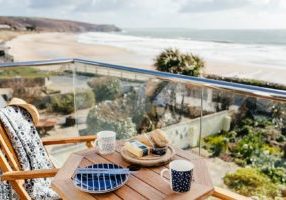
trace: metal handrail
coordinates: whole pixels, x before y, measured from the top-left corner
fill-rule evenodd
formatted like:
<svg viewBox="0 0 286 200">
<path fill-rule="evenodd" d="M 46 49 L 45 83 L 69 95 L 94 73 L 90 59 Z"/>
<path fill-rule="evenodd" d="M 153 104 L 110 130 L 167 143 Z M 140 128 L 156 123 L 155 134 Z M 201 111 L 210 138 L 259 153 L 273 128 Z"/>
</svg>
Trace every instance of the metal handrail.
<svg viewBox="0 0 286 200">
<path fill-rule="evenodd" d="M 128 67 L 124 66 L 105 63 L 82 59 L 74 58 L 67 58 L 65 59 L 58 59 L 48 60 L 34 61 L 22 62 L 8 63 L 4 63 L 0 64 L 0 68 L 11 68 L 15 67 L 36 66 L 55 65 L 59 64 L 76 63 L 91 65 L 98 67 L 113 69 L 142 74 L 151 75 L 158 77 L 170 79 L 174 79 L 203 87 L 216 89 L 234 93 L 256 97 L 268 99 L 275 101 L 281 101 L 286 102 L 286 91 L 256 86 L 242 84 L 218 80 L 214 80 L 205 78 L 188 76 L 185 75 L 175 74 L 153 70 L 138 68 Z"/>
<path fill-rule="evenodd" d="M 61 64 L 74 63 L 74 59 L 72 58 L 65 58 L 61 59 L 57 59 L 45 60 L 32 61 L 18 62 L 4 63 L 0 63 L 0 68 L 5 68 L 22 67 L 37 66 L 54 65 Z"/>
</svg>

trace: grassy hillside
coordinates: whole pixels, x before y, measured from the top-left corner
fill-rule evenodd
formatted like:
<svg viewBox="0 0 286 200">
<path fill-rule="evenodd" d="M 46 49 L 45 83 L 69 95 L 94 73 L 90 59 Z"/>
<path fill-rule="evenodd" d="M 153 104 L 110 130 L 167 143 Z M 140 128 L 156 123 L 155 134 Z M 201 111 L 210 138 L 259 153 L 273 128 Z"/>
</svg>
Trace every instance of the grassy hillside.
<svg viewBox="0 0 286 200">
<path fill-rule="evenodd" d="M 21 31 L 39 31 L 72 32 L 83 32 L 94 31 L 105 32 L 120 31 L 120 28 L 116 27 L 115 25 L 101 24 L 93 24 L 81 22 L 66 20 L 51 19 L 47 18 L 29 17 L 14 17 L 0 16 L 0 25 L 8 25 L 10 26 L 12 30 Z"/>
</svg>

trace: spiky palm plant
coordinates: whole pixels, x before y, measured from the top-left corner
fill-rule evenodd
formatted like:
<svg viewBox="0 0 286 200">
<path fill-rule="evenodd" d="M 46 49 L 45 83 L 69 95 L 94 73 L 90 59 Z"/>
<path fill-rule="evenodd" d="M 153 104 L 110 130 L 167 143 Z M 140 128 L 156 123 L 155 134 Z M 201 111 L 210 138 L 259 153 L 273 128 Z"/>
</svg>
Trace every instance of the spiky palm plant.
<svg viewBox="0 0 286 200">
<path fill-rule="evenodd" d="M 201 71 L 204 66 L 204 61 L 199 57 L 192 54 L 183 54 L 177 49 L 169 48 L 167 49 L 166 49 L 155 58 L 155 63 L 154 65 L 156 66 L 157 70 L 167 72 L 186 75 L 193 76 L 199 76 L 201 73 Z"/>
<path fill-rule="evenodd" d="M 197 76 L 201 75 L 203 69 L 205 64 L 204 62 L 199 56 L 195 55 L 192 54 L 191 57 L 192 55 L 193 65 L 194 67 L 193 72 L 193 76 Z"/>
</svg>

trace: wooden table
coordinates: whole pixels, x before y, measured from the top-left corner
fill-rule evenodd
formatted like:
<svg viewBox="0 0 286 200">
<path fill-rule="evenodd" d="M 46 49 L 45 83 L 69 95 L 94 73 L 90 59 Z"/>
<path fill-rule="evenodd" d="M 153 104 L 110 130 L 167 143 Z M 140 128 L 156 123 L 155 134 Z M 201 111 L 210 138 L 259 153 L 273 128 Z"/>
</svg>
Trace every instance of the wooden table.
<svg viewBox="0 0 286 200">
<path fill-rule="evenodd" d="M 40 119 L 38 123 L 37 122 L 36 127 L 40 135 L 43 136 L 47 135 L 50 130 L 54 129 L 55 125 L 57 124 L 57 120 L 55 119 Z"/>
<path fill-rule="evenodd" d="M 52 187 L 63 199 L 72 200 L 83 200 L 106 199 L 128 199 L 132 200 L 149 199 L 155 200 L 160 199 L 203 199 L 211 195 L 214 189 L 204 159 L 187 151 L 176 149 L 176 156 L 172 159 L 185 159 L 191 161 L 194 165 L 194 181 L 189 192 L 185 193 L 177 193 L 173 192 L 168 184 L 160 176 L 160 171 L 168 166 L 155 167 L 149 168 L 142 168 L 138 171 L 130 176 L 128 181 L 124 186 L 113 192 L 102 194 L 90 194 L 82 192 L 73 186 L 71 178 L 74 172 L 77 167 L 84 167 L 96 163 L 114 163 L 126 167 L 130 164 L 123 160 L 119 152 L 123 142 L 119 142 L 117 150 L 115 153 L 107 155 L 97 155 L 94 149 L 85 150 L 71 155 L 64 165 L 59 171 L 52 182 Z M 167 175 L 165 178 L 170 179 Z"/>
</svg>

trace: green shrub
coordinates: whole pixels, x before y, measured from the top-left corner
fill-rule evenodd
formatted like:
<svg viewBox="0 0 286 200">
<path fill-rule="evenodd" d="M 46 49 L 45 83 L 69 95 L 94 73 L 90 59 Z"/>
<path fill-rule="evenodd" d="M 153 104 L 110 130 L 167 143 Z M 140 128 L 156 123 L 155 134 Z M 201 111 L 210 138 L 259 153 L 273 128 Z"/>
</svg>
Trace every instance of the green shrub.
<svg viewBox="0 0 286 200">
<path fill-rule="evenodd" d="M 286 137 L 284 135 L 280 135 L 277 139 L 277 142 L 281 143 L 286 141 Z"/>
<path fill-rule="evenodd" d="M 235 158 L 234 161 L 238 166 L 245 167 L 247 164 L 245 160 L 240 158 Z"/>
<path fill-rule="evenodd" d="M 122 105 L 118 105 L 114 102 L 103 102 L 98 105 L 94 108 L 89 111 L 87 118 L 87 124 L 88 128 L 87 128 L 90 133 L 96 133 L 100 131 L 107 130 L 111 130 L 116 132 L 117 134 L 117 139 L 126 139 L 131 137 L 135 135 L 136 133 L 136 126 L 124 111 L 119 108 Z"/>
<path fill-rule="evenodd" d="M 67 94 L 60 94 L 51 96 L 50 101 L 50 105 L 49 103 L 48 109 L 50 112 L 54 112 L 64 114 L 69 114 L 73 112 L 74 112 L 74 97 L 73 93 L 69 93 Z"/>
<path fill-rule="evenodd" d="M 252 126 L 248 125 L 243 125 L 243 126 L 237 129 L 238 136 L 243 136 L 247 135 L 252 134 L 254 130 Z"/>
<path fill-rule="evenodd" d="M 272 167 L 273 168 L 268 167 L 267 168 L 263 168 L 261 171 L 266 175 L 275 183 L 282 184 L 286 184 L 286 172 L 285 168 L 280 167 L 276 168 Z"/>
<path fill-rule="evenodd" d="M 264 144 L 262 147 L 262 151 L 267 153 L 271 155 L 281 156 L 282 154 L 282 150 L 277 146 L 271 146 L 268 144 Z"/>
<path fill-rule="evenodd" d="M 273 124 L 272 122 L 271 119 L 268 118 L 263 116 L 256 116 L 254 120 L 254 125 L 255 127 L 264 128 L 268 126 L 274 125 Z"/>
<path fill-rule="evenodd" d="M 271 181 L 268 177 L 255 168 L 242 168 L 235 171 L 237 172 L 232 173 L 228 173 L 224 178 L 224 183 L 231 189 L 240 194 L 247 196 L 265 196 L 269 198 L 273 198 L 280 195 L 277 187 L 278 186 L 271 182 Z"/>
<path fill-rule="evenodd" d="M 240 83 L 248 85 L 252 85 L 269 88 L 284 90 L 286 90 L 286 85 L 282 84 L 280 84 L 272 82 L 265 81 L 252 79 L 243 78 L 233 77 L 225 77 L 218 75 L 205 75 L 205 77 L 211 79 L 220 80 L 237 83 Z"/>
<path fill-rule="evenodd" d="M 277 103 L 272 106 L 272 121 L 275 126 L 280 129 L 281 129 L 282 134 L 285 135 L 286 131 L 286 125 L 285 127 L 286 121 L 286 104 L 281 103 Z"/>
<path fill-rule="evenodd" d="M 76 91 L 75 99 L 76 105 L 76 109 L 84 109 L 92 107 L 94 104 L 95 106 L 95 95 L 92 90 L 91 90 L 87 89 L 89 90 L 78 91 L 80 90 Z"/>
<path fill-rule="evenodd" d="M 76 101 L 76 109 L 83 109 L 91 107 L 95 104 L 95 100 L 94 93 L 90 90 L 80 90 L 76 91 L 76 98 L 74 98 L 74 93 L 61 94 L 57 94 L 50 97 L 50 102 L 48 108 L 49 111 L 64 114 L 69 114 L 75 111 L 74 101 L 75 103 Z"/>
<path fill-rule="evenodd" d="M 0 72 L 0 76 L 1 80 L 3 77 L 4 79 L 18 77 L 29 78 L 44 77 L 48 77 L 49 75 L 50 74 L 46 71 L 37 69 L 38 68 L 30 67 L 18 67 L 16 68 L 10 68 L 6 70 L 1 70 Z"/>
<path fill-rule="evenodd" d="M 170 48 L 166 49 L 155 58 L 155 64 L 154 64 L 159 71 L 167 72 L 192 76 L 199 76 L 201 73 L 202 69 L 204 66 L 204 61 L 200 58 L 199 57 L 192 54 L 185 54 L 181 53 L 178 49 L 174 49 Z"/>
<path fill-rule="evenodd" d="M 254 120 L 250 118 L 246 118 L 242 120 L 240 125 L 243 126 L 254 126 Z"/>
<path fill-rule="evenodd" d="M 223 135 L 212 135 L 205 138 L 204 139 L 206 149 L 208 149 L 212 154 L 212 156 L 218 156 L 227 151 L 228 141 L 228 139 Z"/>
<path fill-rule="evenodd" d="M 248 164 L 251 162 L 251 158 L 254 154 L 258 152 L 262 152 L 262 150 L 261 150 L 264 144 L 264 142 L 261 134 L 260 133 L 256 133 L 250 132 L 250 133 L 246 135 L 239 141 L 238 141 L 233 150 L 233 153 L 235 153 L 235 156 L 238 157 L 243 158 Z"/>
<path fill-rule="evenodd" d="M 285 184 L 286 182 L 286 169 L 285 162 L 276 154 L 269 154 L 269 151 L 265 151 L 261 153 L 260 153 L 257 155 L 252 156 L 251 161 L 251 165 L 259 170 L 266 175 L 275 183 L 281 184 Z"/>
<path fill-rule="evenodd" d="M 272 168 L 276 166 L 276 164 L 280 159 L 280 158 L 274 155 L 269 154 L 269 152 L 263 151 L 257 151 L 252 155 L 251 160 L 251 165 L 256 168 L 263 169 L 268 168 Z"/>
<path fill-rule="evenodd" d="M 207 149 L 212 152 L 216 153 L 215 149 L 220 149 L 219 147 L 223 146 L 224 142 L 223 138 L 227 138 L 228 143 L 227 147 L 228 151 L 222 156 L 218 153 L 215 155 L 220 155 L 221 158 L 230 157 L 230 161 L 234 161 L 238 165 L 244 167 L 252 167 L 241 170 L 231 174 L 227 174 L 224 179 L 225 184 L 237 192 L 247 196 L 257 196 L 263 199 L 271 199 L 281 194 L 282 192 L 281 188 L 286 185 L 286 164 L 283 158 L 283 142 L 286 141 L 279 126 L 276 126 L 269 114 L 267 115 L 268 116 L 256 113 L 255 115 L 249 114 L 237 121 L 232 131 L 228 132 L 223 132 L 214 136 L 210 136 L 205 140 Z M 249 108 L 254 109 L 255 105 Z M 223 152 L 221 150 L 216 152 Z"/>
<path fill-rule="evenodd" d="M 88 85 L 92 88 L 96 98 L 96 102 L 100 102 L 106 100 L 112 100 L 119 96 L 121 90 L 120 81 L 118 78 L 108 77 L 102 77 L 98 78 L 95 78 L 89 81 L 88 80 Z"/>
</svg>

